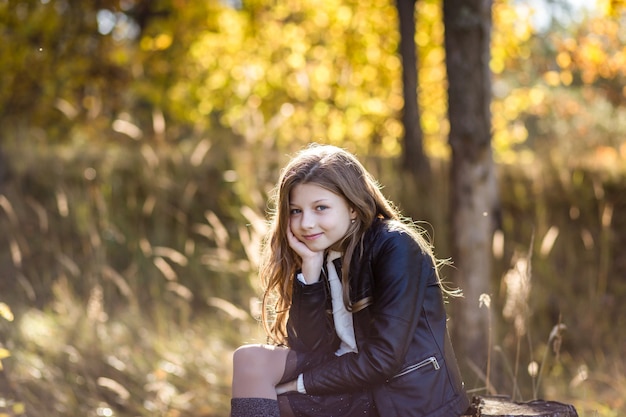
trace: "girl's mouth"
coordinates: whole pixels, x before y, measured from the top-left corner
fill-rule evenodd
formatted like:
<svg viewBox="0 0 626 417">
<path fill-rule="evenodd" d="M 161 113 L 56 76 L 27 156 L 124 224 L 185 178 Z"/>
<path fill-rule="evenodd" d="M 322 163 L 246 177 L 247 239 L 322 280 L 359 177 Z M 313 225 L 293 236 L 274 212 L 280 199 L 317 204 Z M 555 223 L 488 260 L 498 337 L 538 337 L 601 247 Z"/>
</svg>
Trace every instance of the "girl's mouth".
<svg viewBox="0 0 626 417">
<path fill-rule="evenodd" d="M 318 233 L 316 234 L 309 235 L 305 235 L 302 237 L 306 240 L 314 240 L 316 239 L 322 235 L 322 233 Z"/>
</svg>

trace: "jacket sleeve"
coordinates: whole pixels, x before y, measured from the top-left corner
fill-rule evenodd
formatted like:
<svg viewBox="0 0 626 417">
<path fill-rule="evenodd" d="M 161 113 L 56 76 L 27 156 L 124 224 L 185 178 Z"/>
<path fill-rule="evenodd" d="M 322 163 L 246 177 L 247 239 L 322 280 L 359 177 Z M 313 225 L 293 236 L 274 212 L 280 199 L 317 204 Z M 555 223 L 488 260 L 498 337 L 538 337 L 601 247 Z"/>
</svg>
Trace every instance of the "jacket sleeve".
<svg viewBox="0 0 626 417">
<path fill-rule="evenodd" d="M 375 243 L 378 247 L 373 253 L 371 263 L 373 278 L 373 289 L 374 301 L 371 307 L 371 319 L 369 335 L 365 340 L 359 341 L 358 352 L 343 355 L 308 371 L 303 374 L 305 388 L 308 394 L 319 395 L 353 391 L 381 384 L 394 375 L 402 365 L 415 331 L 422 308 L 427 282 L 433 278 L 434 270 L 431 258 L 425 254 L 415 240 L 406 232 L 385 230 L 379 238 L 383 243 Z"/>
<path fill-rule="evenodd" d="M 331 322 L 332 317 L 327 304 L 327 295 L 326 282 L 322 277 L 318 282 L 311 284 L 304 284 L 294 277 L 292 299 L 287 326 L 288 343 L 290 348 L 297 351 L 307 352 L 336 349 L 337 345 L 335 332 Z"/>
</svg>

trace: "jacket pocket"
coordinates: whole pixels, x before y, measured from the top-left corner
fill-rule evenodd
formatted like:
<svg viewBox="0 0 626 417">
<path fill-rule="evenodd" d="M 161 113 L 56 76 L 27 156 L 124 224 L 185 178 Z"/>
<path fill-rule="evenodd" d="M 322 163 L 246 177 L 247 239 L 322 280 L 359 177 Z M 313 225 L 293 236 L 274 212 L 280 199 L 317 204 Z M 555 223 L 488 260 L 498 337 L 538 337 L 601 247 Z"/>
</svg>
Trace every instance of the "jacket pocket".
<svg viewBox="0 0 626 417">
<path fill-rule="evenodd" d="M 388 401 L 398 417 L 415 417 L 450 416 L 454 414 L 440 414 L 435 411 L 444 406 L 451 399 L 445 361 L 434 356 L 430 356 L 425 359 L 413 362 L 401 369 L 397 374 L 390 378 L 384 386 L 385 393 Z"/>
<path fill-rule="evenodd" d="M 404 368 L 390 379 L 394 379 L 400 377 L 428 366 L 432 366 L 435 370 L 439 370 L 440 368 L 439 362 L 437 361 L 436 357 L 432 356 L 417 363 L 408 366 Z"/>
</svg>

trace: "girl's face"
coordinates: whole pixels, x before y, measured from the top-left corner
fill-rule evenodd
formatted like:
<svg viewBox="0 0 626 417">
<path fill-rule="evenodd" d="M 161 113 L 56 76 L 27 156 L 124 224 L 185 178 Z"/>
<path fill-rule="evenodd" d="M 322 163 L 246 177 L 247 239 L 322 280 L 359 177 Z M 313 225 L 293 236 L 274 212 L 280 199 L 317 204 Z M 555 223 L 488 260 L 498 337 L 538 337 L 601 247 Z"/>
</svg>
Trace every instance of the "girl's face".
<svg viewBox="0 0 626 417">
<path fill-rule="evenodd" d="M 289 218 L 291 230 L 298 240 L 305 244 L 312 252 L 323 251 L 333 246 L 345 236 L 351 224 L 352 220 L 356 218 L 356 213 L 344 198 L 318 185 L 311 183 L 303 183 L 295 186 L 291 191 L 289 198 L 289 207 L 290 213 Z"/>
</svg>

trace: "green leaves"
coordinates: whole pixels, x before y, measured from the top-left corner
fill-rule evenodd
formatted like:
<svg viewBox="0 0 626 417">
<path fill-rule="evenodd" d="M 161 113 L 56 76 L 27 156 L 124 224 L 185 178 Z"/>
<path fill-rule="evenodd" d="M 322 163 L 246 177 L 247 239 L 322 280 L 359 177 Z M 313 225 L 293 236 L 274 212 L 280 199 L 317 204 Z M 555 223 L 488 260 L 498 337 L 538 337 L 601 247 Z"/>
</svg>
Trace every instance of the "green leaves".
<svg viewBox="0 0 626 417">
<path fill-rule="evenodd" d="M 173 91 L 193 99 L 185 104 L 191 107 L 186 112 L 206 117 L 207 113 L 219 113 L 221 123 L 241 132 L 251 120 L 256 120 L 260 129 L 270 129 L 273 140 L 281 144 L 319 140 L 337 143 L 347 140 L 366 146 L 371 137 L 378 136 L 385 142 L 395 143 L 399 135 L 397 125 L 386 123 L 390 119 L 396 119 L 400 106 L 399 61 L 395 54 L 398 38 L 395 11 L 391 4 L 325 2 L 323 6 L 295 1 L 288 7 L 272 7 L 259 1 L 239 11 L 227 8 L 216 11 L 219 25 L 198 32 L 185 64 L 190 70 L 190 78 L 179 79 Z"/>
</svg>

